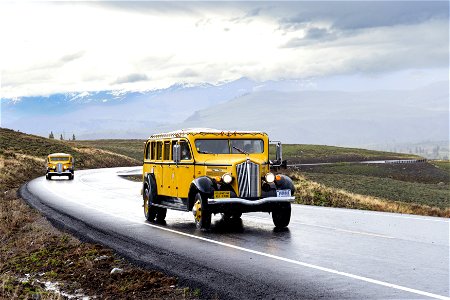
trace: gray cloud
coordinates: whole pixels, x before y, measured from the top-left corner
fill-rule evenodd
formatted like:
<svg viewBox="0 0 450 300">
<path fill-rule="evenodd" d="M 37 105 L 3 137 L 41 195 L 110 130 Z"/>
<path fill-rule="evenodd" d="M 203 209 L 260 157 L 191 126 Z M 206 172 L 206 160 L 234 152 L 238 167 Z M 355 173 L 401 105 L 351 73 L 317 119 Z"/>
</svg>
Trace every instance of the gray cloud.
<svg viewBox="0 0 450 300">
<path fill-rule="evenodd" d="M 118 78 L 112 83 L 115 84 L 132 83 L 134 82 L 150 80 L 149 79 L 146 74 L 132 73 L 134 74 L 129 74 Z"/>
<path fill-rule="evenodd" d="M 84 56 L 85 52 L 86 51 L 78 51 L 80 52 L 76 52 L 66 55 L 65 55 L 58 60 L 62 63 L 67 63 L 78 59 Z"/>
<path fill-rule="evenodd" d="M 448 19 L 449 15 L 449 3 L 445 1 L 434 2 L 432 1 L 378 1 L 374 2 L 364 1 L 351 1 L 347 2 L 339 1 L 334 1 L 330 2 L 298 2 L 290 4 L 290 13 L 284 14 L 284 11 L 274 11 L 272 14 L 280 16 L 280 23 L 283 29 L 296 29 L 312 22 L 330 22 L 334 28 L 346 30 L 401 25 L 408 25 L 420 23 L 435 19 Z"/>
<path fill-rule="evenodd" d="M 182 77 L 197 77 L 199 75 L 198 72 L 195 71 L 191 69 L 187 69 L 183 70 L 183 71 L 179 73 L 178 77 L 184 78 Z"/>
<path fill-rule="evenodd" d="M 340 36 L 337 32 L 326 28 L 321 28 L 313 27 L 305 30 L 306 32 L 305 36 L 298 38 L 294 38 L 289 41 L 281 47 L 290 48 L 294 48 L 303 46 L 312 45 L 319 42 L 328 42 L 336 39 Z"/>
</svg>

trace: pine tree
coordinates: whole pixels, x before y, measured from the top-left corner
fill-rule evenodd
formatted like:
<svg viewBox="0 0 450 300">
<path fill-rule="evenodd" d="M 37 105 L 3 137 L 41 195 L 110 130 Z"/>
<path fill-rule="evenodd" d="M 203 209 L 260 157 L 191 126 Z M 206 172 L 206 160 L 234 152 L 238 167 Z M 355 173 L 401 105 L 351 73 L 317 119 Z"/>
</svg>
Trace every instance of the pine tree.
<svg viewBox="0 0 450 300">
<path fill-rule="evenodd" d="M 60 136 L 60 140 L 64 140 L 62 133 Z"/>
<path fill-rule="evenodd" d="M 73 134 L 72 139 L 74 142 L 76 140 L 75 135 L 76 134 Z"/>
<path fill-rule="evenodd" d="M 54 135 L 52 131 L 51 132 L 49 135 L 49 139 L 54 139 Z"/>
</svg>

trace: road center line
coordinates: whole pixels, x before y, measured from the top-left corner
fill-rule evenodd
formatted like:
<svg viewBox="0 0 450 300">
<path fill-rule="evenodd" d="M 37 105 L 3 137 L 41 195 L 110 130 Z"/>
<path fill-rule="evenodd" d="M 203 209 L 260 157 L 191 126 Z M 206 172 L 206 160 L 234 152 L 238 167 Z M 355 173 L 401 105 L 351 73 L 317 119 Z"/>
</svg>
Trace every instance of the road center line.
<svg viewBox="0 0 450 300">
<path fill-rule="evenodd" d="M 440 295 L 428 292 L 406 287 L 382 281 L 370 278 L 336 270 L 316 265 L 295 260 L 258 251 L 234 245 L 186 233 L 163 227 L 142 221 L 138 221 L 116 214 L 85 204 L 85 203 L 76 201 L 72 199 L 64 199 L 69 201 L 114 217 L 122 219 L 132 223 L 142 224 L 153 228 L 165 231 L 195 239 L 210 243 L 215 244 L 253 254 L 274 259 L 317 270 L 350 278 L 374 284 L 420 295 L 436 299 L 450 300 L 450 297 Z M 49 191 L 48 187 L 46 187 Z"/>
</svg>

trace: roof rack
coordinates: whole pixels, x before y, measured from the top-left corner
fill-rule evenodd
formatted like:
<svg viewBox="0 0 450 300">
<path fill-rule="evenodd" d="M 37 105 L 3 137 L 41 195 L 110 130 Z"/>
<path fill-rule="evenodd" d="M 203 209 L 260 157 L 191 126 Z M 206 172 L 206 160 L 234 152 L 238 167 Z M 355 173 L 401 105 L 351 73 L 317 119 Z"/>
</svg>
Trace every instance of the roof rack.
<svg viewBox="0 0 450 300">
<path fill-rule="evenodd" d="M 251 134 L 253 135 L 260 134 L 267 135 L 266 133 L 258 131 L 241 131 L 225 130 L 221 130 L 209 128 L 186 128 L 188 129 L 183 129 L 175 131 L 164 133 L 153 134 L 148 138 L 165 138 L 184 137 L 190 135 L 205 135 L 212 134 L 224 136 L 227 136 Z"/>
</svg>

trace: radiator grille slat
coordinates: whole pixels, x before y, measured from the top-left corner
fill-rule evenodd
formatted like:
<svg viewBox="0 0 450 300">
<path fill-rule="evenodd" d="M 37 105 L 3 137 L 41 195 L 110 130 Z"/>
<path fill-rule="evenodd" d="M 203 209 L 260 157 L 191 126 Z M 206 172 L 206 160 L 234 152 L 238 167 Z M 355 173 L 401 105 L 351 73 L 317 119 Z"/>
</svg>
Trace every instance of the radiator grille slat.
<svg viewBox="0 0 450 300">
<path fill-rule="evenodd" d="M 62 173 L 62 170 L 63 168 L 61 163 L 58 163 L 56 167 L 57 171 L 57 173 Z"/>
<path fill-rule="evenodd" d="M 239 193 L 240 197 L 260 197 L 260 178 L 259 165 L 254 163 L 250 161 L 246 161 L 236 166 Z"/>
</svg>

